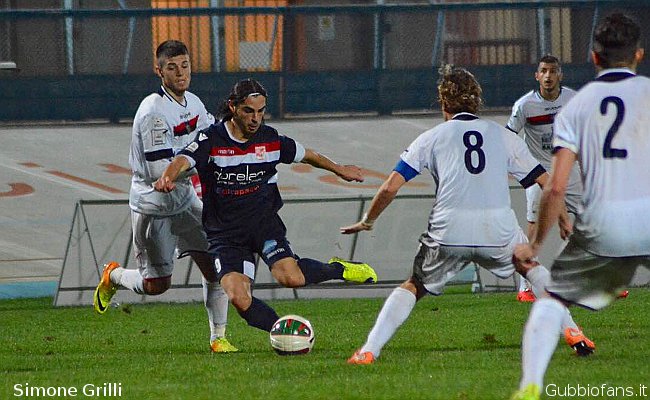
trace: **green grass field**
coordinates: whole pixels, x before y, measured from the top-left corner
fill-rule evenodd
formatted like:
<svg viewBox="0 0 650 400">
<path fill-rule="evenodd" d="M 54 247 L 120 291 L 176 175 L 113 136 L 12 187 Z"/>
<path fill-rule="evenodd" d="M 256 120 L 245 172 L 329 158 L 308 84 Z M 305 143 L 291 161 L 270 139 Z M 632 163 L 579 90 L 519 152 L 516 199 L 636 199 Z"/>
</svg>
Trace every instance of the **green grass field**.
<svg viewBox="0 0 650 400">
<path fill-rule="evenodd" d="M 27 387 L 75 387 L 78 391 L 76 398 L 171 399 L 507 399 L 517 386 L 520 373 L 520 345 L 522 329 L 531 305 L 516 302 L 513 293 L 476 295 L 468 293 L 467 287 L 451 287 L 446 295 L 436 298 L 429 296 L 419 302 L 410 318 L 387 346 L 376 364 L 368 366 L 349 366 L 344 361 L 365 340 L 384 299 L 271 301 L 279 314 L 300 314 L 311 320 L 316 334 L 314 350 L 306 356 L 280 357 L 271 350 L 266 333 L 247 326 L 234 310 L 230 310 L 229 339 L 243 351 L 236 354 L 214 354 L 209 353 L 207 320 L 202 304 L 120 306 L 99 317 L 89 308 L 52 308 L 50 298 L 0 301 L 0 399 L 27 398 Z M 597 345 L 597 352 L 587 359 L 577 358 L 562 340 L 555 354 L 546 380 L 547 384 L 633 387 L 650 386 L 649 330 L 650 289 L 632 289 L 629 298 L 620 300 L 604 311 L 597 313 L 574 309 L 575 318 Z M 85 384 L 101 385 L 118 382 L 122 396 L 84 396 L 81 392 Z M 619 399 L 608 395 L 584 398 Z"/>
</svg>

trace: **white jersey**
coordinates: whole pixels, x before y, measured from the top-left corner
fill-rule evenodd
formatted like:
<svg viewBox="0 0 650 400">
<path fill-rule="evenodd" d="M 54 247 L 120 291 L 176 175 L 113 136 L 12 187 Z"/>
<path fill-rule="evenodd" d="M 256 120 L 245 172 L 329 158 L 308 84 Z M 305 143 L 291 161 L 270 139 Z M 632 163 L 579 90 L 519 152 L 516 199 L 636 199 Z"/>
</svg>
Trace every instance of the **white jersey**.
<svg viewBox="0 0 650 400">
<path fill-rule="evenodd" d="M 512 109 L 512 113 L 507 124 L 507 128 L 518 134 L 523 131 L 523 138 L 533 155 L 542 165 L 546 169 L 550 171 L 552 156 L 553 121 L 556 115 L 559 111 L 569 100 L 575 96 L 576 92 L 568 87 L 561 87 L 558 98 L 553 101 L 550 101 L 543 98 L 538 90 L 534 90 L 529 92 L 516 101 Z"/>
<path fill-rule="evenodd" d="M 545 100 L 537 89 L 529 92 L 516 101 L 506 127 L 517 134 L 523 133 L 523 138 L 532 154 L 549 173 L 551 169 L 551 165 L 553 149 L 553 122 L 560 109 L 574 97 L 576 92 L 570 88 L 561 86 L 558 98 L 553 101 Z M 579 169 L 576 162 L 571 172 L 566 192 L 566 203 L 568 211 L 575 215 L 582 211 L 582 184 Z M 540 191 L 533 188 L 527 192 L 527 218 L 531 223 L 537 220 L 537 207 Z"/>
<path fill-rule="evenodd" d="M 442 245 L 501 247 L 508 245 L 520 229 L 514 212 L 511 208 L 508 174 L 512 175 L 525 187 L 531 186 L 544 171 L 539 163 L 531 154 L 523 140 L 495 122 L 481 119 L 469 113 L 459 113 L 453 118 L 420 135 L 401 156 L 401 161 L 395 169 L 408 180 L 425 169 L 429 170 L 436 183 L 436 197 L 429 219 L 428 235 Z"/>
<path fill-rule="evenodd" d="M 556 119 L 554 146 L 566 148 L 575 153 L 581 166 L 584 185 L 583 201 L 585 209 L 576 219 L 574 236 L 577 243 L 593 254 L 614 257 L 650 255 L 650 170 L 647 159 L 650 151 L 650 79 L 634 75 L 629 69 L 610 69 L 602 72 L 595 81 L 582 88 L 571 102 L 565 106 Z"/>
<path fill-rule="evenodd" d="M 210 126 L 214 121 L 214 117 L 210 114 L 197 96 L 187 91 L 185 93 L 185 105 L 180 104 L 161 87 L 159 91 L 146 97 L 141 103 L 135 115 L 132 132 L 132 140 L 129 158 L 129 163 L 133 172 L 128 205 L 136 212 L 164 216 L 173 215 L 189 207 L 196 195 L 192 184 L 188 178 L 178 179 L 175 190 L 168 193 L 157 192 L 153 188 L 153 184 L 161 175 L 176 154 L 194 140 L 197 132 Z"/>
</svg>

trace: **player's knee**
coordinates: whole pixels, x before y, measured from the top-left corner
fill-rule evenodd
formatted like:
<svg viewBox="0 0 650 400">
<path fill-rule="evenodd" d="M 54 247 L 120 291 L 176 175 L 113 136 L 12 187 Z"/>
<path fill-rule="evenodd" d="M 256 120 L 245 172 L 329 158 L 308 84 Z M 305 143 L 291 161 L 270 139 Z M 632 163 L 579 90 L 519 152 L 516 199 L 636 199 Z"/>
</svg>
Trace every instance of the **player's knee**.
<svg viewBox="0 0 650 400">
<path fill-rule="evenodd" d="M 414 277 L 411 277 L 400 285 L 401 288 L 407 290 L 417 297 L 418 300 L 428 293 L 427 292 L 423 285 L 419 280 Z"/>
<path fill-rule="evenodd" d="M 293 288 L 305 286 L 305 278 L 298 265 L 297 261 L 293 258 L 285 258 L 273 264 L 271 271 L 274 278 L 284 287 Z"/>
<path fill-rule="evenodd" d="M 171 284 L 171 277 L 164 277 L 166 278 L 161 278 L 146 280 L 144 281 L 143 286 L 144 290 L 147 295 L 159 295 L 165 292 L 170 288 Z"/>
<path fill-rule="evenodd" d="M 290 288 L 294 288 L 301 287 L 305 285 L 305 280 L 304 276 L 300 273 L 300 274 L 295 273 L 293 274 L 282 274 L 276 278 L 281 285 Z"/>
<path fill-rule="evenodd" d="M 238 312 L 242 312 L 247 310 L 250 306 L 252 302 L 252 295 L 247 292 L 242 292 L 236 291 L 238 292 L 233 292 L 229 293 L 229 299 L 232 305 L 236 308 Z"/>
</svg>

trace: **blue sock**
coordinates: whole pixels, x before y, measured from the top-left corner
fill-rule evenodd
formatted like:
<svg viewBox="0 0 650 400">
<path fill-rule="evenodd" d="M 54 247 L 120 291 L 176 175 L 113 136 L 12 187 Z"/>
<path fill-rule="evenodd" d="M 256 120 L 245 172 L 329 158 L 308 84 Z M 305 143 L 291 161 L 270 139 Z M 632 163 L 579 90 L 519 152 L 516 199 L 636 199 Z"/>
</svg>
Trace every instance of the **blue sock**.
<svg viewBox="0 0 650 400">
<path fill-rule="evenodd" d="M 313 259 L 304 258 L 300 258 L 297 262 L 305 278 L 305 285 L 318 283 L 334 279 L 343 279 L 343 272 L 344 270 L 342 265 L 338 263 L 326 264 Z"/>
<path fill-rule="evenodd" d="M 272 329 L 273 325 L 279 318 L 275 310 L 262 301 L 255 297 L 253 297 L 252 302 L 249 308 L 243 312 L 239 312 L 240 316 L 247 321 L 248 325 L 268 332 Z"/>
</svg>

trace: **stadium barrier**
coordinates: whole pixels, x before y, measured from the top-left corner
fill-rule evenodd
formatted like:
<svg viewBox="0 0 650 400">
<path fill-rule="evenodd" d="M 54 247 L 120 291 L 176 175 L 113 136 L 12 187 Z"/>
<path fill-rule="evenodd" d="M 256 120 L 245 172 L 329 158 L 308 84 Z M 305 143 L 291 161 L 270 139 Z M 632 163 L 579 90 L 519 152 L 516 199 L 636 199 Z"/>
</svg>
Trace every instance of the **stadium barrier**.
<svg viewBox="0 0 650 400">
<path fill-rule="evenodd" d="M 358 235 L 340 235 L 339 227 L 359 220 L 371 197 L 287 198 L 280 213 L 287 226 L 289 238 L 295 253 L 326 261 L 333 256 L 366 261 L 375 267 L 380 279 L 377 285 L 353 285 L 341 283 L 326 283 L 298 289 L 283 288 L 276 283 L 263 262 L 258 264 L 255 288 L 255 295 L 262 298 L 361 297 L 378 297 L 384 295 L 409 275 L 412 260 L 417 248 L 417 238 L 426 228 L 427 218 L 433 199 L 432 195 L 400 195 L 382 217 L 376 230 Z M 135 268 L 131 238 L 130 211 L 127 200 L 81 200 L 76 203 L 65 251 L 62 270 L 54 302 L 55 306 L 91 304 L 93 292 L 100 276 L 104 263 L 115 259 L 128 268 Z M 120 290 L 116 296 L 116 302 L 173 302 L 201 300 L 201 274 L 188 257 L 176 261 L 170 290 L 160 296 L 142 296 L 127 290 Z M 464 282 L 478 282 L 473 269 L 460 275 Z"/>
<path fill-rule="evenodd" d="M 410 276 L 413 258 L 417 250 L 419 235 L 426 230 L 429 213 L 434 197 L 430 195 L 405 195 L 397 195 L 391 206 L 385 210 L 374 231 L 351 235 L 341 235 L 338 228 L 359 220 L 372 198 L 367 196 L 349 197 L 287 198 L 280 213 L 287 227 L 289 240 L 297 255 L 326 261 L 333 256 L 367 262 L 376 269 L 380 281 L 373 285 L 353 285 L 345 283 L 329 282 L 297 289 L 284 288 L 276 283 L 264 263 L 257 262 L 255 296 L 265 299 L 381 297 L 385 297 L 393 288 Z M 132 248 L 130 214 L 127 200 L 80 200 L 76 203 L 65 251 L 62 269 L 54 302 L 54 306 L 85 305 L 92 304 L 92 295 L 99 280 L 104 263 L 115 260 L 127 268 L 136 268 Z M 200 272 L 187 257 L 176 261 L 170 289 L 162 295 L 154 296 L 139 295 L 129 290 L 120 289 L 115 298 L 115 303 L 172 302 L 200 301 L 202 297 Z M 516 278 L 498 279 L 485 270 L 470 265 L 451 283 L 472 285 L 474 292 L 513 291 L 517 286 Z M 547 266 L 563 244 L 556 230 L 549 235 L 549 239 L 541 253 L 540 262 Z M 521 226 L 525 226 L 525 192 L 517 185 L 511 187 L 512 204 Z M 650 281 L 650 273 L 644 271 L 634 280 L 637 285 Z"/>
</svg>

